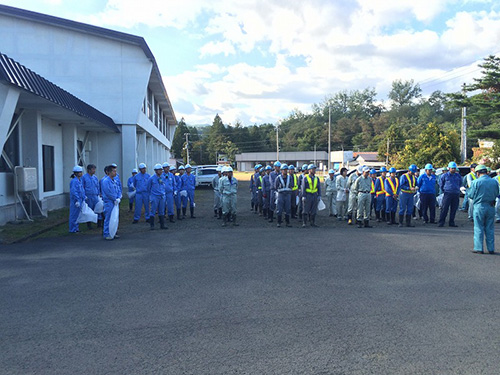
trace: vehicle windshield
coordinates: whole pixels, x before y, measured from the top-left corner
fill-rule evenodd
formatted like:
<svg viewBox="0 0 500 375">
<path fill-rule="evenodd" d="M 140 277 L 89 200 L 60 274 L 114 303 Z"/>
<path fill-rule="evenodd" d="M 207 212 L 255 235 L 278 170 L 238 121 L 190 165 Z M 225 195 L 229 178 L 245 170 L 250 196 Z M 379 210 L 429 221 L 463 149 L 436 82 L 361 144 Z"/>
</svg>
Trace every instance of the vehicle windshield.
<svg viewBox="0 0 500 375">
<path fill-rule="evenodd" d="M 208 169 L 200 169 L 197 171 L 197 175 L 210 175 L 217 174 L 217 173 L 216 169 L 206 168 Z"/>
</svg>

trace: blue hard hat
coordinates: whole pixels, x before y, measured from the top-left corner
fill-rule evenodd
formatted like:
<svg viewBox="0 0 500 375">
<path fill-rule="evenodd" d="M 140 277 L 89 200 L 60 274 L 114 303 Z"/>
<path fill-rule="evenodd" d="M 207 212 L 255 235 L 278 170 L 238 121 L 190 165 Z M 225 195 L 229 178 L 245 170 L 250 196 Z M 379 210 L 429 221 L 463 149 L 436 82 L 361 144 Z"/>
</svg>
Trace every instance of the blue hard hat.
<svg viewBox="0 0 500 375">
<path fill-rule="evenodd" d="M 315 169 L 318 167 L 314 164 L 309 164 L 308 167 L 309 171 L 311 169 Z"/>
<path fill-rule="evenodd" d="M 414 164 L 413 164 L 409 166 L 408 169 L 410 171 L 414 173 L 417 172 L 417 166 Z"/>
<path fill-rule="evenodd" d="M 272 167 L 269 165 L 268 164 L 265 168 L 265 170 L 272 170 Z"/>
<path fill-rule="evenodd" d="M 275 161 L 277 162 L 274 162 L 274 166 L 277 167 L 281 167 L 281 163 L 279 161 Z"/>
<path fill-rule="evenodd" d="M 330 174 L 335 174 L 335 170 L 333 169 L 331 169 L 327 172 Z"/>
<path fill-rule="evenodd" d="M 262 166 L 260 164 L 256 164 L 258 165 L 255 165 L 254 169 L 257 170 Z"/>
<path fill-rule="evenodd" d="M 432 164 L 429 163 L 425 165 L 425 170 L 432 170 L 433 168 Z"/>
<path fill-rule="evenodd" d="M 457 168 L 457 166 L 456 162 L 453 162 L 453 161 L 448 164 L 448 169 Z"/>
<path fill-rule="evenodd" d="M 308 164 L 303 164 L 301 168 L 303 172 L 304 171 L 308 169 Z"/>
<path fill-rule="evenodd" d="M 288 167 L 289 169 L 293 169 L 294 171 L 295 167 L 293 164 L 292 165 L 291 163 Z"/>
<path fill-rule="evenodd" d="M 370 174 L 375 174 L 378 172 L 374 169 L 371 169 Z"/>
<path fill-rule="evenodd" d="M 389 170 L 389 173 L 396 173 L 396 169 L 393 167 L 392 166 Z"/>
<path fill-rule="evenodd" d="M 283 164 L 281 167 L 282 170 L 288 170 L 289 168 L 287 164 Z"/>
<path fill-rule="evenodd" d="M 380 170 L 380 172 L 387 172 L 387 168 L 386 167 L 382 167 Z"/>
</svg>

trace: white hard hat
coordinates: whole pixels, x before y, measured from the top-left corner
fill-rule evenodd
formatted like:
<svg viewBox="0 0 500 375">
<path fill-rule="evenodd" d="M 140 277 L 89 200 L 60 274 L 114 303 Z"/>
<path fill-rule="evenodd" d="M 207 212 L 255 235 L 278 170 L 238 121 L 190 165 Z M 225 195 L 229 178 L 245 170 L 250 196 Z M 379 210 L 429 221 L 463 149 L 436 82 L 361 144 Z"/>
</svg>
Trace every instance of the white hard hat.
<svg viewBox="0 0 500 375">
<path fill-rule="evenodd" d="M 217 166 L 216 171 L 218 172 L 222 171 L 223 167 L 219 166 Z"/>
<path fill-rule="evenodd" d="M 363 172 L 364 166 L 360 165 L 357 167 L 357 171 L 360 173 Z"/>
<path fill-rule="evenodd" d="M 334 169 L 330 169 L 328 173 L 330 174 L 334 174 L 335 172 L 335 170 Z"/>
<path fill-rule="evenodd" d="M 132 171 L 132 173 L 138 173 L 138 170 L 134 168 Z"/>
<path fill-rule="evenodd" d="M 233 168 L 229 166 L 227 168 L 227 172 L 233 172 Z"/>
<path fill-rule="evenodd" d="M 139 165 L 139 169 L 147 168 L 146 164 L 144 163 L 140 163 Z"/>
<path fill-rule="evenodd" d="M 168 167 L 170 167 L 170 164 L 168 162 L 164 162 L 162 165 L 163 168 Z"/>
<path fill-rule="evenodd" d="M 77 165 L 73 167 L 73 171 L 74 173 L 83 172 L 83 168 L 81 166 Z"/>
<path fill-rule="evenodd" d="M 366 166 L 362 168 L 362 171 L 365 172 L 369 172 L 370 170 L 370 168 Z"/>
<path fill-rule="evenodd" d="M 156 165 L 155 163 L 154 170 L 160 170 L 162 169 L 162 165 L 158 163 Z"/>
<path fill-rule="evenodd" d="M 185 167 L 185 169 L 192 168 L 190 164 L 186 164 Z"/>
</svg>

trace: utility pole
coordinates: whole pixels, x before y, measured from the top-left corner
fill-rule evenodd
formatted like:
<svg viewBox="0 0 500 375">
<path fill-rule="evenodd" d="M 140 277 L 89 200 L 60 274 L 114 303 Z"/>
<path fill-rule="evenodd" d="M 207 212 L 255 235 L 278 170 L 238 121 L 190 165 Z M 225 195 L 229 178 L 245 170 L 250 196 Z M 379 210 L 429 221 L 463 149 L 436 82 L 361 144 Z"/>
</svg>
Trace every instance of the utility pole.
<svg viewBox="0 0 500 375">
<path fill-rule="evenodd" d="M 275 128 L 276 130 L 276 160 L 279 161 L 279 121 Z"/>
<path fill-rule="evenodd" d="M 389 149 L 390 145 L 390 140 L 391 139 L 387 138 L 387 144 L 386 159 L 386 166 L 388 166 Z"/>
<path fill-rule="evenodd" d="M 467 133 L 466 135 L 467 128 L 466 111 L 466 107 L 465 104 L 462 108 L 462 116 L 461 137 L 461 160 L 462 164 L 464 163 L 467 158 Z M 462 90 L 464 97 L 466 94 L 466 85 L 464 82 L 462 86 Z"/>
<path fill-rule="evenodd" d="M 187 159 L 187 164 L 190 164 L 189 147 L 189 135 L 191 134 L 187 133 L 184 133 L 184 135 L 186 138 L 186 143 Z"/>
<path fill-rule="evenodd" d="M 327 169 L 330 169 L 331 167 L 331 106 L 329 106 L 329 113 L 328 132 L 328 165 Z"/>
</svg>

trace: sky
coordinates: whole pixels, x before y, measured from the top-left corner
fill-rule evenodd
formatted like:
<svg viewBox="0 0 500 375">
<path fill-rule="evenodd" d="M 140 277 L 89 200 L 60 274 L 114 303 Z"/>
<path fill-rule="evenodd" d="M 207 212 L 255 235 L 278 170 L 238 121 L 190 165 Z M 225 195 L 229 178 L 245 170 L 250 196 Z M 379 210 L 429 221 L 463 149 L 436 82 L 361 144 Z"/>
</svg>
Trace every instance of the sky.
<svg viewBox="0 0 500 375">
<path fill-rule="evenodd" d="M 183 117 L 188 125 L 211 124 L 217 113 L 227 125 L 240 122 L 243 126 L 266 123 L 276 123 L 294 111 L 311 112 L 311 106 L 338 92 L 374 88 L 380 101 L 388 102 L 387 95 L 394 80 L 415 80 L 426 96 L 436 90 L 451 92 L 459 91 L 462 83 L 469 83 L 481 74 L 478 65 L 487 55 L 500 53 L 500 2 L 494 0 L 192 0 L 0 0 L 0 4 L 8 5 L 87 23 L 144 37 L 155 57 L 178 121 Z"/>
</svg>

